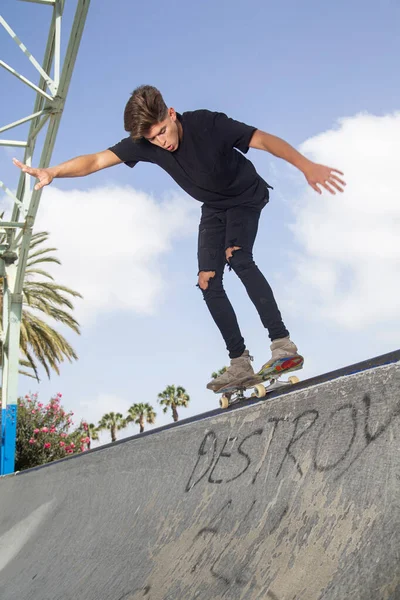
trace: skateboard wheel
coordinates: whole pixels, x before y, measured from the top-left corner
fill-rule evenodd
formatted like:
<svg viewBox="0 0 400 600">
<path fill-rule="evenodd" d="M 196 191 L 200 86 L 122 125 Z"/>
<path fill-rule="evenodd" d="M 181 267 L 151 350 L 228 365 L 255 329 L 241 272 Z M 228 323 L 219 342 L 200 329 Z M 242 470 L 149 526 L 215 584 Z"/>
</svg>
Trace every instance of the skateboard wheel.
<svg viewBox="0 0 400 600">
<path fill-rule="evenodd" d="M 264 385 L 262 384 L 257 384 L 254 388 L 254 393 L 257 398 L 261 398 L 265 396 L 266 396 L 266 389 Z"/>
<path fill-rule="evenodd" d="M 291 384 L 294 384 L 299 383 L 300 380 L 299 379 L 297 376 L 291 376 L 288 378 L 288 382 Z"/>
<path fill-rule="evenodd" d="M 223 395 L 220 399 L 220 407 L 223 409 L 227 409 L 229 406 L 229 398 L 225 395 Z"/>
</svg>

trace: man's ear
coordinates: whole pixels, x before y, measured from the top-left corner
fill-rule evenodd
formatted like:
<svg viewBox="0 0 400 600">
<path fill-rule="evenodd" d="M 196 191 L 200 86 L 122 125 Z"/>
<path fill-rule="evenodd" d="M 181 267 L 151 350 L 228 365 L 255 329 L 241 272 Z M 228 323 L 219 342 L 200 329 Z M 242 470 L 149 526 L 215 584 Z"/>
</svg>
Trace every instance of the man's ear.
<svg viewBox="0 0 400 600">
<path fill-rule="evenodd" d="M 177 117 L 175 109 L 171 107 L 171 108 L 168 109 L 168 113 L 172 121 L 176 122 Z"/>
</svg>

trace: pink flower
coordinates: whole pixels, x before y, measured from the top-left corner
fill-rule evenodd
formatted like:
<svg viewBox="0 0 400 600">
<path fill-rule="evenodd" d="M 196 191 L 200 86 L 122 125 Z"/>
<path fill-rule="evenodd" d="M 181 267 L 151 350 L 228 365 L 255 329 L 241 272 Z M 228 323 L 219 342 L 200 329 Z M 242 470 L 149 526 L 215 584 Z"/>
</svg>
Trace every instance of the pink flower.
<svg viewBox="0 0 400 600">
<path fill-rule="evenodd" d="M 73 449 L 70 448 L 65 451 L 69 454 L 73 453 Z"/>
<path fill-rule="evenodd" d="M 61 441 L 60 443 L 59 441 L 59 446 L 62 447 L 66 446 L 65 445 L 65 442 Z"/>
<path fill-rule="evenodd" d="M 71 448 L 75 448 L 75 445 L 72 441 L 70 445 Z"/>
<path fill-rule="evenodd" d="M 48 433 L 49 429 L 46 427 L 42 427 L 41 431 L 45 433 Z"/>
<path fill-rule="evenodd" d="M 88 429 L 88 424 L 85 422 L 83 422 L 82 425 L 85 431 L 89 430 Z"/>
<path fill-rule="evenodd" d="M 65 438 L 67 437 L 67 434 L 66 433 L 62 433 L 61 432 L 60 437 Z"/>
<path fill-rule="evenodd" d="M 32 410 L 31 413 L 34 414 L 36 413 L 36 410 Z"/>
<path fill-rule="evenodd" d="M 57 397 L 60 398 L 62 397 L 62 394 L 61 393 L 57 393 Z"/>
<path fill-rule="evenodd" d="M 86 437 L 85 439 L 85 443 L 89 444 L 90 442 L 90 437 Z"/>
<path fill-rule="evenodd" d="M 42 403 L 38 403 L 38 407 L 41 408 L 43 408 L 43 404 Z"/>
<path fill-rule="evenodd" d="M 31 397 L 29 395 L 25 395 L 25 399 L 29 399 Z"/>
<path fill-rule="evenodd" d="M 30 444 L 32 445 L 36 443 L 36 439 L 35 441 L 32 437 L 29 441 L 29 445 Z"/>
<path fill-rule="evenodd" d="M 37 434 L 41 431 L 37 428 L 35 428 L 33 432 L 35 434 Z"/>
<path fill-rule="evenodd" d="M 44 444 L 44 448 L 47 449 L 51 447 L 51 444 L 48 442 Z"/>
<path fill-rule="evenodd" d="M 29 403 L 33 401 L 29 398 L 30 399 L 27 399 L 28 404 Z"/>
<path fill-rule="evenodd" d="M 82 445 L 81 444 L 80 449 L 82 452 L 86 450 L 85 446 Z"/>
</svg>

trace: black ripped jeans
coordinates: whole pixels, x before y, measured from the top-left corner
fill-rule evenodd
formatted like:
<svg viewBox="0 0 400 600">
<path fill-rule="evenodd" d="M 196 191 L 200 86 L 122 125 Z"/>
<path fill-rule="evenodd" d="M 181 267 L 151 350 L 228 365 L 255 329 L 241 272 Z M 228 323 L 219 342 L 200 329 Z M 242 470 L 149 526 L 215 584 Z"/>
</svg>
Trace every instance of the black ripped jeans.
<svg viewBox="0 0 400 600">
<path fill-rule="evenodd" d="M 198 256 L 199 272 L 215 271 L 215 276 L 209 279 L 207 289 L 202 291 L 207 306 L 225 341 L 230 358 L 237 358 L 245 351 L 245 345 L 234 310 L 223 287 L 223 275 L 226 262 L 225 249 L 236 246 L 241 248 L 235 251 L 227 264 L 236 273 L 244 285 L 249 296 L 256 308 L 264 326 L 268 331 L 271 340 L 286 337 L 289 333 L 284 324 L 271 288 L 264 276 L 254 262 L 252 251 L 258 228 L 258 224 L 261 212 L 268 200 L 268 195 L 261 203 L 241 205 L 227 209 L 216 209 L 203 204 L 201 220 L 199 225 Z"/>
</svg>

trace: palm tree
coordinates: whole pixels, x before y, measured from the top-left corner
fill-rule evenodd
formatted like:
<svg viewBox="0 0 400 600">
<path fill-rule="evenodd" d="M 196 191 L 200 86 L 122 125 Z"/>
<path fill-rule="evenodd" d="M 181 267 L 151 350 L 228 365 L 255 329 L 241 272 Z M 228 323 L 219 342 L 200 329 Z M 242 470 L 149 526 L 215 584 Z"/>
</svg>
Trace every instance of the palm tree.
<svg viewBox="0 0 400 600">
<path fill-rule="evenodd" d="M 145 421 L 149 424 L 154 424 L 156 416 L 153 408 L 150 404 L 146 403 L 136 403 L 131 406 L 128 411 L 127 423 L 133 422 L 140 425 L 140 433 L 144 432 L 144 425 Z"/>
<path fill-rule="evenodd" d="M 82 445 L 82 440 L 86 440 L 85 441 L 88 451 L 91 447 L 91 440 L 99 440 L 98 429 L 94 424 L 88 424 L 86 421 L 82 420 L 81 421 L 77 428 L 72 432 L 71 436 L 73 436 L 73 440 L 78 446 L 78 444 Z"/>
<path fill-rule="evenodd" d="M 178 416 L 177 407 L 182 406 L 187 407 L 190 400 L 189 396 L 184 388 L 180 386 L 176 387 L 176 389 L 174 385 L 169 385 L 164 391 L 158 394 L 158 401 L 160 405 L 164 406 L 163 411 L 165 414 L 170 406 L 171 407 L 174 422 L 177 422 L 179 417 Z"/>
<path fill-rule="evenodd" d="M 218 371 L 212 373 L 211 376 L 214 380 L 215 379 L 221 375 L 226 372 L 227 368 L 225 365 L 223 368 Z"/>
<path fill-rule="evenodd" d="M 98 429 L 93 423 L 89 423 L 88 422 L 86 432 L 88 438 L 89 436 L 89 441 L 87 445 L 88 449 L 90 450 L 91 445 L 91 441 L 97 441 L 99 440 Z"/>
<path fill-rule="evenodd" d="M 91 447 L 91 441 L 95 441 L 99 440 L 98 430 L 97 426 L 92 423 L 88 423 L 82 420 L 79 426 L 76 430 L 79 437 L 83 436 L 90 439 L 87 445 L 88 451 Z"/>
<path fill-rule="evenodd" d="M 110 430 L 112 443 L 116 441 L 116 431 L 124 429 L 127 425 L 127 421 L 123 417 L 121 413 L 110 412 L 110 413 L 105 414 L 99 422 L 97 430 L 101 430 L 106 429 Z"/>
<path fill-rule="evenodd" d="M 82 297 L 79 293 L 65 286 L 55 283 L 53 277 L 38 266 L 44 263 L 50 263 L 61 264 L 58 258 L 49 254 L 57 248 L 44 248 L 40 246 L 50 238 L 48 232 L 40 232 L 32 235 L 23 287 L 23 304 L 20 343 L 22 358 L 20 364 L 31 369 L 34 373 L 22 371 L 23 374 L 34 377 L 39 381 L 38 370 L 38 364 L 42 365 L 49 378 L 51 369 L 59 375 L 59 366 L 66 358 L 70 362 L 78 357 L 74 350 L 64 337 L 48 324 L 48 317 L 65 325 L 80 335 L 79 324 L 72 316 L 70 312 L 74 307 L 69 297 Z M 3 296 L 0 292 L 0 319 L 2 319 Z M 39 317 L 38 313 L 47 316 L 46 321 Z M 38 280 L 37 276 L 41 276 L 44 280 Z"/>
</svg>

